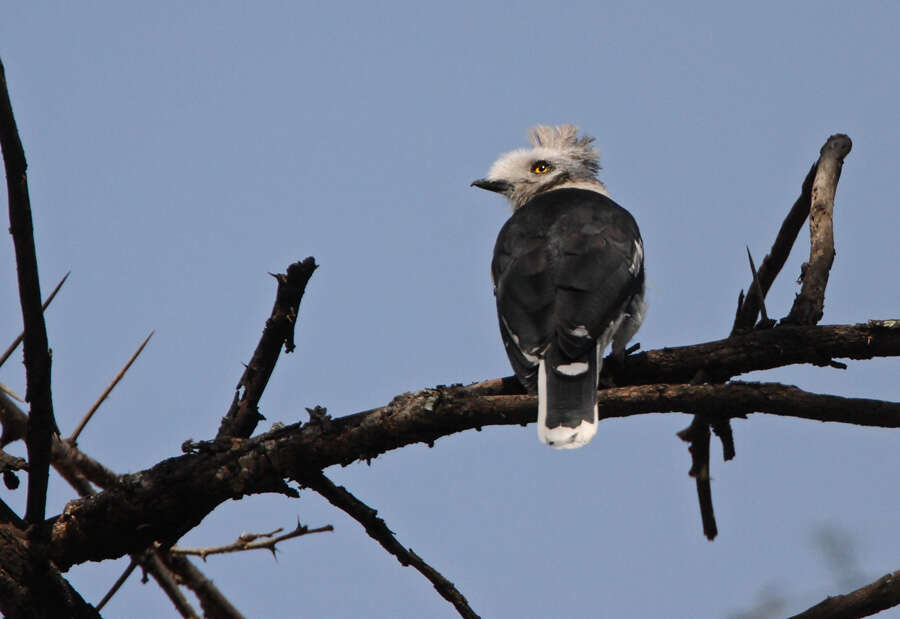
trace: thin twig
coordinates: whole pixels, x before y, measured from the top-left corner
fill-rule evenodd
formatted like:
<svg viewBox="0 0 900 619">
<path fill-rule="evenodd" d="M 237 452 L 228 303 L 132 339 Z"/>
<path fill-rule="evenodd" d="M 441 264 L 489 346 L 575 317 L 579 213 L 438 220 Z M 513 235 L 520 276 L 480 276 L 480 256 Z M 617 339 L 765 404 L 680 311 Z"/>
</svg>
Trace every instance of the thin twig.
<svg viewBox="0 0 900 619">
<path fill-rule="evenodd" d="M 833 217 L 834 199 L 844 160 L 852 148 L 852 143 L 849 137 L 843 134 L 837 134 L 830 137 L 822 149 L 811 193 L 810 220 L 810 258 L 802 276 L 803 284 L 790 312 L 782 321 L 786 324 L 817 324 L 823 316 L 825 291 L 834 257 Z"/>
<path fill-rule="evenodd" d="M 78 425 L 67 440 L 70 444 L 75 444 L 80 434 L 93 415 L 115 387 L 121 380 L 145 347 L 156 331 L 152 330 L 144 340 L 111 382 L 88 411 L 87 411 Z"/>
<path fill-rule="evenodd" d="M 16 349 L 22 341 L 24 336 L 24 331 L 17 336 L 7 349 L 0 357 L 0 367 L 4 364 Z M 67 272 L 47 298 L 42 305 L 42 311 L 45 311 L 61 288 L 71 273 L 71 271 Z"/>
<path fill-rule="evenodd" d="M 222 420 L 216 438 L 232 437 L 245 438 L 252 434 L 262 416 L 258 410 L 258 403 L 279 357 L 283 345 L 287 353 L 294 351 L 294 333 L 300 304 L 308 282 L 317 267 L 314 258 L 308 257 L 302 261 L 289 265 L 285 274 L 272 275 L 278 282 L 274 306 L 252 358 L 238 382 L 231 407 Z"/>
<path fill-rule="evenodd" d="M 154 548 L 148 551 L 144 565 L 152 568 L 147 570 L 167 596 L 184 619 L 199 619 L 200 615 L 195 610 L 181 591 L 173 574 L 161 559 L 159 550 Z"/>
<path fill-rule="evenodd" d="M 331 503 L 359 522 L 370 536 L 378 542 L 390 553 L 394 555 L 403 566 L 411 565 L 428 579 L 442 597 L 452 603 L 462 617 L 470 619 L 475 619 L 479 617 L 471 608 L 466 599 L 458 590 L 455 585 L 426 563 L 410 549 L 401 545 L 382 519 L 377 517 L 377 511 L 362 502 L 343 487 L 334 485 L 322 472 L 318 471 L 303 476 L 299 481 L 319 493 Z"/>
<path fill-rule="evenodd" d="M 95 607 L 99 612 L 119 590 L 133 572 L 138 565 L 138 562 L 133 556 L 127 567 Z"/>
<path fill-rule="evenodd" d="M 30 468 L 26 504 L 26 522 L 35 523 L 43 521 L 45 516 L 52 434 L 58 430 L 53 413 L 51 390 L 51 359 L 42 306 L 31 209 L 28 191 L 25 154 L 18 132 L 10 100 L 3 65 L 0 61 L 0 141 L 7 179 L 10 230 L 15 247 L 20 303 L 23 317 L 24 335 L 24 357 L 26 373 L 26 400 L 31 404 L 26 440 Z"/>
<path fill-rule="evenodd" d="M 200 548 L 188 548 L 175 546 L 169 549 L 172 554 L 198 556 L 205 562 L 207 556 L 212 555 L 263 549 L 268 550 L 275 556 L 277 543 L 310 534 L 333 531 L 333 526 L 328 525 L 312 529 L 298 522 L 296 528 L 288 533 L 277 535 L 284 529 L 280 528 L 272 532 L 259 534 L 241 534 L 234 543 L 225 545 Z"/>
<path fill-rule="evenodd" d="M 215 585 L 212 580 L 208 578 L 185 556 L 164 553 L 159 556 L 171 571 L 175 574 L 182 585 L 187 587 L 193 592 L 200 602 L 205 619 L 244 619 L 244 617 L 230 602 Z"/>
</svg>

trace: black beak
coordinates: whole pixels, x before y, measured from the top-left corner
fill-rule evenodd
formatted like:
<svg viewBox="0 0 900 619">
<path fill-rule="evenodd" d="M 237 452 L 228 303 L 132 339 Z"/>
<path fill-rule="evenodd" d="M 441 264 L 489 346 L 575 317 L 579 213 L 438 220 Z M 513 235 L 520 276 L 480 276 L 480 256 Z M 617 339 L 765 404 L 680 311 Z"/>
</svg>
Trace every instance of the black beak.
<svg viewBox="0 0 900 619">
<path fill-rule="evenodd" d="M 473 186 L 499 193 L 504 193 L 510 189 L 511 185 L 507 181 L 499 180 L 478 179 L 471 183 L 471 186 Z"/>
</svg>

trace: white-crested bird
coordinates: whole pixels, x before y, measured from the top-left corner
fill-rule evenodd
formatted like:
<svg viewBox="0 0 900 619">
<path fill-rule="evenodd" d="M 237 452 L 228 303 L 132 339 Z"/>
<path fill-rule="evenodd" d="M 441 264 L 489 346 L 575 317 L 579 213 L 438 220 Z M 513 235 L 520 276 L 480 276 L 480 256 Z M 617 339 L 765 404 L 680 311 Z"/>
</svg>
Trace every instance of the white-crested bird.
<svg viewBox="0 0 900 619">
<path fill-rule="evenodd" d="M 605 349 L 611 342 L 614 354 L 623 359 L 626 344 L 637 331 L 645 314 L 643 242 L 633 215 L 610 199 L 603 183 L 598 180 L 599 158 L 591 136 L 579 136 L 576 126 L 537 126 L 529 132 L 533 147 L 503 154 L 492 166 L 487 176 L 471 184 L 504 195 L 510 202 L 514 212 L 498 234 L 491 269 L 502 338 L 516 376 L 529 392 L 538 391 L 538 439 L 554 448 L 575 448 L 587 444 L 596 432 L 598 378 Z"/>
</svg>

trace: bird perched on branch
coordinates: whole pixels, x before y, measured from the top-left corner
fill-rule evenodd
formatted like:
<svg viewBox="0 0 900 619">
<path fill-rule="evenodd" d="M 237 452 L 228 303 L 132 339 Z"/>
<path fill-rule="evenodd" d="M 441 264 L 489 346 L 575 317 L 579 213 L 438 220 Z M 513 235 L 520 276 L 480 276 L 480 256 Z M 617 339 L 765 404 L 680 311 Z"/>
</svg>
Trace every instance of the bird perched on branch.
<svg viewBox="0 0 900 619">
<path fill-rule="evenodd" d="M 589 443 L 597 429 L 597 387 L 604 351 L 609 344 L 620 359 L 624 357 L 626 344 L 637 331 L 645 313 L 643 243 L 633 215 L 610 199 L 603 183 L 596 176 L 600 168 L 592 137 L 579 135 L 575 125 L 537 126 L 530 131 L 531 149 L 521 149 L 504 154 L 493 164 L 486 178 L 474 181 L 471 185 L 502 194 L 511 202 L 513 214 L 498 234 L 491 267 L 502 338 L 513 369 L 525 389 L 538 394 L 538 439 L 554 448 L 576 448 Z"/>
</svg>

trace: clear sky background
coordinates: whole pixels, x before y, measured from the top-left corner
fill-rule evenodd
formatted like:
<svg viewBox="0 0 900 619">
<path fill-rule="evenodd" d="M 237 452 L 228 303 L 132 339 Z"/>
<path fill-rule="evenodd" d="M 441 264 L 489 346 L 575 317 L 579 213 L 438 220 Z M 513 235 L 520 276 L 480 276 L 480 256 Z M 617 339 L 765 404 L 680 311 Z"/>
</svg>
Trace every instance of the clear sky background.
<svg viewBox="0 0 900 619">
<path fill-rule="evenodd" d="M 311 254 L 320 263 L 301 306 L 296 353 L 281 359 L 260 407 L 270 422 L 306 420 L 305 406 L 322 405 L 335 417 L 374 407 L 407 390 L 510 375 L 497 326 L 488 269 L 494 240 L 510 210 L 500 197 L 469 187 L 501 152 L 526 145 L 524 132 L 535 123 L 574 123 L 597 138 L 609 191 L 639 221 L 645 241 L 650 310 L 637 339 L 645 350 L 722 338 L 730 331 L 738 291 L 750 281 L 744 245 L 761 261 L 827 136 L 846 131 L 855 142 L 838 189 L 835 222 L 837 256 L 827 294 L 824 324 L 900 316 L 896 182 L 900 144 L 900 4 L 886 2 L 626 3 L 460 3 L 111 3 L 6 2 L 0 8 L 0 48 L 27 157 L 44 293 L 68 270 L 73 275 L 48 313 L 57 419 L 66 435 L 146 334 L 156 328 L 152 343 L 82 435 L 80 446 L 118 472 L 138 471 L 179 452 L 183 440 L 212 437 L 272 306 L 274 273 Z M 400 539 L 454 582 L 484 617 L 779 617 L 900 568 L 897 432 L 758 416 L 734 422 L 738 458 L 723 464 L 719 443 L 713 445 L 713 490 L 720 535 L 712 544 L 703 537 L 687 447 L 675 435 L 691 418 L 674 414 L 605 421 L 590 446 L 570 454 L 540 446 L 533 426 L 490 428 L 408 448 L 327 473 L 378 510 Z M 223 505 L 183 540 L 189 546 L 228 543 L 243 531 L 333 523 L 336 531 L 285 543 L 276 561 L 266 552 L 212 557 L 202 567 L 248 617 L 455 617 L 455 612 L 417 571 L 401 567 L 354 522 L 306 491 L 299 501 L 268 495 Z M 745 377 L 791 383 L 816 392 L 900 400 L 899 361 L 851 362 L 847 371 L 802 366 Z M 160 589 L 133 576 L 105 611 L 109 617 L 175 617 Z M 21 329 L 11 242 L 0 244 L 0 341 L 10 341 Z M 66 577 L 95 604 L 128 563 L 124 560 L 74 567 Z M 808 247 L 805 231 L 767 302 L 772 316 L 786 315 Z M 24 393 L 24 371 L 12 359 L 0 371 L 0 380 Z M 48 509 L 57 513 L 74 494 L 55 477 Z M 849 552 L 837 566 L 826 547 Z M 3 494 L 19 507 L 25 492 Z"/>
</svg>

